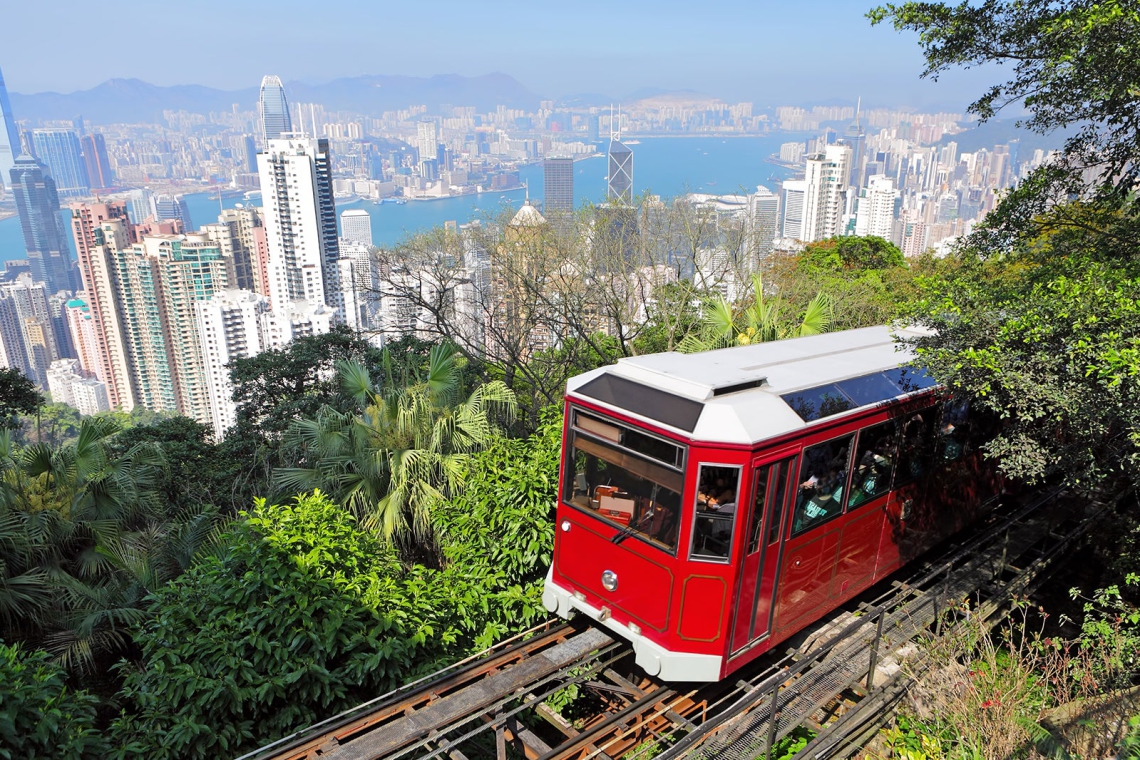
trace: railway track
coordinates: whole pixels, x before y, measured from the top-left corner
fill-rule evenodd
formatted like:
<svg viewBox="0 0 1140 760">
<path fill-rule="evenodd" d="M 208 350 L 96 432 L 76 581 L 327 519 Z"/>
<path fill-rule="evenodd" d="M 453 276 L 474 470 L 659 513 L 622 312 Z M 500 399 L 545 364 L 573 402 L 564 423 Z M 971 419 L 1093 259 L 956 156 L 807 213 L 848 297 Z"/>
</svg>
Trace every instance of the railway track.
<svg viewBox="0 0 1140 760">
<path fill-rule="evenodd" d="M 761 758 L 798 726 L 807 725 L 818 733 L 802 757 L 840 757 L 873 729 L 906 688 L 899 652 L 920 635 L 936 635 L 954 600 L 975 598 L 972 614 L 998 618 L 1014 597 L 1030 592 L 1106 505 L 1080 506 L 1057 491 L 999 511 L 985 526 L 907 576 L 792 641 L 788 654 L 766 657 L 727 682 L 670 685 L 648 677 L 633 665 L 633 651 L 606 631 L 572 623 L 546 623 L 471 658 L 249 754 L 239 760 L 277 760 L 410 758 L 568 760 L 633 758 L 655 746 L 656 758 Z M 572 689 L 593 709 L 569 721 L 547 703 Z"/>
</svg>

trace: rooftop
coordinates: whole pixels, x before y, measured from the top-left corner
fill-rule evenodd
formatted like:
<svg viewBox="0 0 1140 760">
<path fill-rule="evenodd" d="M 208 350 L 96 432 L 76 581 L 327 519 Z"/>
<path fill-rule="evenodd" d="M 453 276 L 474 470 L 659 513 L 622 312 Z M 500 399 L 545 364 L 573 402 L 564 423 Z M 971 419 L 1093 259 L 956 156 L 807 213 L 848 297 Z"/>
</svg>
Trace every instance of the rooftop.
<svg viewBox="0 0 1140 760">
<path fill-rule="evenodd" d="M 895 338 L 916 337 L 919 333 L 880 326 L 690 354 L 671 352 L 629 358 L 569 380 L 568 392 L 625 412 L 698 440 L 751 444 L 804 426 L 822 417 L 878 403 L 933 385 L 919 370 L 902 379 L 896 369 L 912 360 L 914 355 Z M 821 415 L 814 406 L 822 400 L 841 402 L 827 405 L 833 411 Z"/>
</svg>

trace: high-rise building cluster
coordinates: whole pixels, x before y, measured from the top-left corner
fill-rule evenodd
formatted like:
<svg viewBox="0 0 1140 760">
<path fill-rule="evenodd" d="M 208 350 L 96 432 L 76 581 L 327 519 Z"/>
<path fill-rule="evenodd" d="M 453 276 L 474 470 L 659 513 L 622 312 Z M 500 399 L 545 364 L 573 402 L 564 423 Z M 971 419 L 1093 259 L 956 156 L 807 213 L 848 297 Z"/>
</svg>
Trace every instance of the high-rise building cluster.
<svg viewBox="0 0 1140 760">
<path fill-rule="evenodd" d="M 210 426 L 221 437 L 236 419 L 228 367 L 231 361 L 283 346 L 301 336 L 322 334 L 340 322 L 362 331 L 377 322 L 369 214 L 361 210 L 349 211 L 344 221 L 346 240 L 339 240 L 328 142 L 293 130 L 283 89 L 276 78 L 267 77 L 262 88 L 263 134 L 269 137 L 255 157 L 265 206 L 221 209 L 216 221 L 195 228 L 182 197 L 137 189 L 126 199 L 71 203 L 71 231 L 79 262 L 71 262 L 60 210 L 56 173 L 27 152 L 17 157 L 9 171 L 29 254 L 28 271 L 0 281 L 0 366 L 16 366 L 58 400 L 88 413 L 139 408 L 185 415 Z M 67 132 L 36 130 L 42 148 L 82 155 Z M 70 172 L 88 171 L 85 164 L 70 162 Z"/>
<path fill-rule="evenodd" d="M 961 116 L 953 114 L 910 114 L 880 110 L 864 114 L 856 108 L 853 121 L 842 135 L 830 129 L 808 143 L 784 143 L 772 161 L 799 170 L 796 177 L 782 182 L 778 247 L 790 249 L 835 235 L 869 235 L 891 240 L 909 257 L 930 250 L 941 251 L 965 234 L 995 206 L 1002 194 L 1051 157 L 1041 149 L 1019 163 L 1019 141 L 961 153 L 956 142 L 944 136 Z M 805 117 L 780 108 L 785 118 Z M 865 117 L 866 124 L 880 129 L 869 134 L 862 125 Z"/>
</svg>

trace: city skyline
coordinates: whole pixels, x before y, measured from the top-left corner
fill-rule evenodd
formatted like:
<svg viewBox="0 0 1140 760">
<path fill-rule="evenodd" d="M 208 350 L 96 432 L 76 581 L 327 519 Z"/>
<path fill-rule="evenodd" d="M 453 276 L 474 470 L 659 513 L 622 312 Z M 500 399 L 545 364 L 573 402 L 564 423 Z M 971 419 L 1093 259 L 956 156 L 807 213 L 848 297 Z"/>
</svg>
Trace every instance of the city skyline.
<svg viewBox="0 0 1140 760">
<path fill-rule="evenodd" d="M 156 85 L 198 85 L 226 90 L 242 89 L 271 70 L 285 81 L 319 82 L 371 73 L 409 76 L 509 74 L 541 97 L 562 98 L 599 91 L 608 98 L 624 98 L 647 88 L 696 91 L 731 100 L 753 100 L 765 106 L 809 92 L 819 99 L 853 101 L 860 93 L 872 97 L 872 104 L 963 105 L 978 92 L 987 70 L 951 74 L 935 82 L 919 80 L 923 61 L 910 35 L 871 25 L 864 15 L 874 5 L 835 0 L 818 0 L 793 6 L 768 1 L 737 4 L 731 24 L 725 24 L 723 14 L 694 15 L 685 3 L 659 3 L 650 11 L 643 6 L 617 8 L 591 0 L 575 8 L 579 32 L 560 35 L 533 34 L 535 28 L 559 28 L 567 12 L 563 7 L 501 7 L 491 18 L 479 8 L 446 1 L 439 3 L 439 18 L 457 22 L 437 25 L 432 55 L 426 55 L 420 35 L 385 35 L 385 64 L 362 69 L 348 50 L 373 48 L 379 23 L 390 29 L 419 21 L 413 7 L 358 5 L 354 11 L 329 15 L 326 33 L 314 38 L 305 25 L 287 24 L 288 13 L 267 14 L 261 2 L 235 8 L 208 0 L 185 20 L 190 33 L 201 27 L 203 50 L 190 61 L 174 57 L 140 60 L 127 50 L 110 50 L 80 69 L 44 56 L 31 39 L 10 39 L 5 46 L 11 60 L 4 61 L 9 88 L 21 94 L 86 90 L 112 78 L 141 79 Z M 62 14 L 52 32 L 62 45 L 74 37 L 78 46 L 87 34 L 79 14 Z M 122 23 L 146 29 L 162 9 L 133 1 L 124 10 Z M 811 34 L 835 41 L 808 58 L 801 53 L 810 21 Z M 31 23 L 36 11 L 31 6 L 12 8 L 15 23 Z M 501 45 L 472 44 L 493 31 L 511 44 Z M 232 21 L 221 28 L 212 22 L 221 14 Z M 716 76 L 711 78 L 702 62 L 716 64 Z M 890 93 L 892 104 L 878 101 L 876 93 Z M 781 76 L 769 76 L 776 65 Z"/>
</svg>

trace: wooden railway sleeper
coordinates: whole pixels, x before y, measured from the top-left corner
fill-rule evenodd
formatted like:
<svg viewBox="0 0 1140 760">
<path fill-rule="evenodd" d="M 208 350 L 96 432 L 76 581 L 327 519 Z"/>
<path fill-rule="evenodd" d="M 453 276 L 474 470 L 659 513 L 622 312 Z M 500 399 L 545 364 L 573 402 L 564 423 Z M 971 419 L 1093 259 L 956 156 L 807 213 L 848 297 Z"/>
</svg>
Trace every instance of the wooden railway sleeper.
<svg viewBox="0 0 1140 760">
<path fill-rule="evenodd" d="M 604 674 L 612 680 L 627 687 L 635 696 L 640 697 L 644 696 L 647 692 L 621 676 L 611 669 L 607 669 Z M 679 724 L 689 730 L 697 728 L 691 721 L 674 710 L 670 709 L 664 714 L 667 718 L 675 723 Z"/>
</svg>

